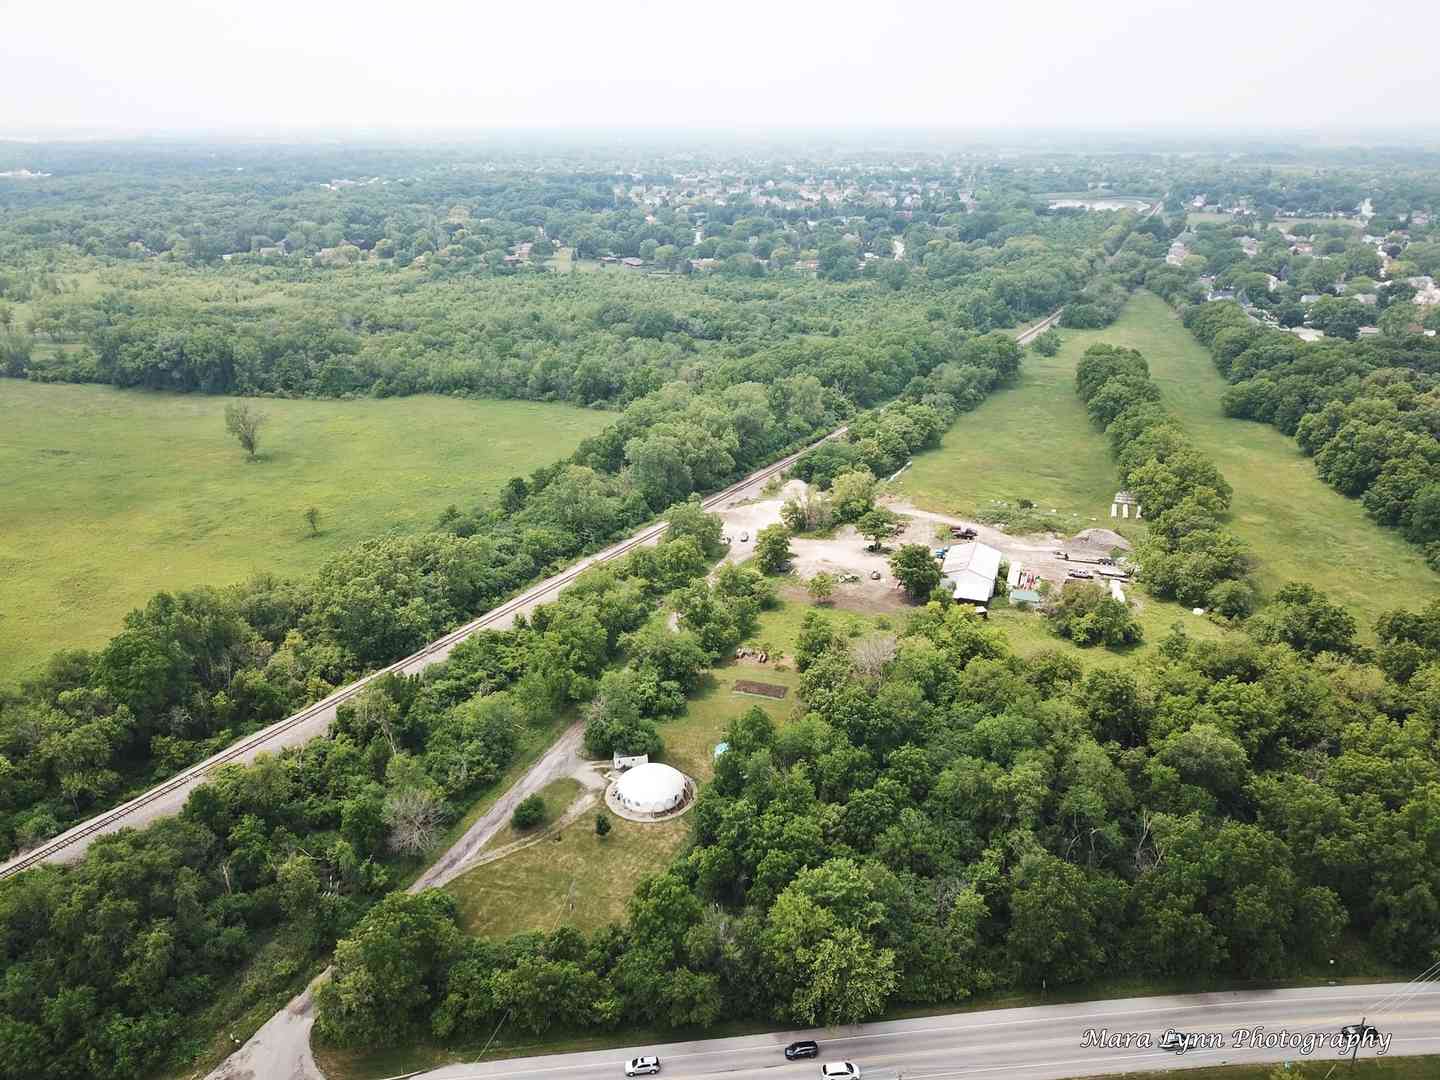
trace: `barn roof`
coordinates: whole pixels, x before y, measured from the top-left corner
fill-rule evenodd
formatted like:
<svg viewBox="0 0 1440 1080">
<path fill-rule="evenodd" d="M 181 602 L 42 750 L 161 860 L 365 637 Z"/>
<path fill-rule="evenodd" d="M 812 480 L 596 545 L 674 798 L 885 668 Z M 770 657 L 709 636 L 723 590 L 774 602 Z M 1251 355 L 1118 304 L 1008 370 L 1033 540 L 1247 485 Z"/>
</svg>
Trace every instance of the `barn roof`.
<svg viewBox="0 0 1440 1080">
<path fill-rule="evenodd" d="M 953 595 L 956 600 L 968 600 L 983 603 L 991 598 L 1002 555 L 999 550 L 980 542 L 971 542 L 952 547 L 947 554 L 942 565 L 942 576 L 953 584 Z"/>
</svg>

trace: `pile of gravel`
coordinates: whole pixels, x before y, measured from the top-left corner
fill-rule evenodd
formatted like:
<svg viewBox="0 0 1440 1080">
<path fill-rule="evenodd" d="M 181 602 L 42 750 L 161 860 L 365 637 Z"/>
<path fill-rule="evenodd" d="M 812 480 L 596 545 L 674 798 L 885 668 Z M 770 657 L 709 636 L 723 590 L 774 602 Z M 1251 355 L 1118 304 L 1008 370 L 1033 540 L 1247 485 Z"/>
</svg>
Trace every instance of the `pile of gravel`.
<svg viewBox="0 0 1440 1080">
<path fill-rule="evenodd" d="M 1081 531 L 1070 539 L 1075 543 L 1110 550 L 1118 547 L 1127 550 L 1131 547 L 1130 542 L 1120 534 L 1111 530 L 1103 528 L 1090 528 Z"/>
</svg>

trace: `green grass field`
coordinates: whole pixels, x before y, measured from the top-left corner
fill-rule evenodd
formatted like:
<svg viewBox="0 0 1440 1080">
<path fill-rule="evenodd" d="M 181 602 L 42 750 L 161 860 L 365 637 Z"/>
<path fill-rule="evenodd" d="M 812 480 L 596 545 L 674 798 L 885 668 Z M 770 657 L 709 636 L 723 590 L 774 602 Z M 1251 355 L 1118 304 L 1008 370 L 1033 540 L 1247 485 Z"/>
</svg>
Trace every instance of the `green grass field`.
<svg viewBox="0 0 1440 1080">
<path fill-rule="evenodd" d="M 1213 458 L 1234 489 L 1231 526 L 1254 552 L 1261 588 L 1270 591 L 1289 580 L 1307 581 L 1323 589 L 1353 612 L 1367 637 L 1379 613 L 1398 607 L 1419 607 L 1440 595 L 1440 580 L 1398 534 L 1372 524 L 1357 501 L 1344 498 L 1324 484 L 1292 440 L 1267 425 L 1222 416 L 1218 402 L 1226 386 L 1206 352 L 1159 297 L 1140 292 L 1111 327 L 1093 331 L 1062 331 L 1064 347 L 1051 359 L 1027 351 L 1020 385 L 993 395 L 949 430 L 940 449 L 921 455 L 895 485 L 898 493 L 924 508 L 966 516 L 993 500 L 1027 498 L 1083 523 L 1117 527 L 1107 515 L 1117 476 L 1103 436 L 1091 426 L 1074 392 L 1073 367 L 1089 344 L 1104 342 L 1137 348 L 1145 355 L 1166 399 L 1199 447 Z M 1203 622 L 1177 606 L 1149 603 L 1143 621 L 1162 629 L 1179 617 L 1190 630 Z M 1137 532 L 1133 522 L 1119 531 Z"/>
<path fill-rule="evenodd" d="M 1146 356 L 1167 405 L 1176 412 L 1201 450 L 1213 458 L 1234 490 L 1231 526 L 1256 554 L 1258 580 L 1267 592 L 1291 580 L 1306 581 L 1327 592 L 1356 616 L 1364 636 L 1369 637 L 1378 614 L 1398 607 L 1417 608 L 1440 596 L 1440 577 L 1426 567 L 1416 548 L 1397 534 L 1372 523 L 1357 500 L 1347 499 L 1323 483 L 1293 440 L 1266 424 L 1223 417 L 1218 402 L 1226 386 L 1205 349 L 1185 329 L 1174 312 L 1155 295 L 1141 292 L 1132 299 L 1117 322 L 1105 330 L 1068 334 L 1063 356 L 1075 357 L 1094 340 L 1136 348 Z"/>
<path fill-rule="evenodd" d="M 1107 516 L 1116 485 L 1115 467 L 1103 438 L 1090 424 L 1084 408 L 1074 393 L 1073 371 L 1079 352 L 1069 346 L 1051 358 L 1027 349 L 1017 386 L 994 393 L 972 412 L 962 415 L 946 433 L 939 449 L 919 455 L 891 488 L 924 509 L 965 517 L 995 501 L 1033 500 L 1041 512 L 1058 511 L 1057 516 L 1074 515 L 1087 524 L 1118 528 Z M 1061 331 L 1068 346 L 1075 332 Z"/>
<path fill-rule="evenodd" d="M 259 570 L 299 576 L 312 571 L 333 552 L 371 536 L 422 530 L 450 503 L 467 506 L 506 479 L 554 460 L 612 421 L 610 414 L 550 404 L 464 401 L 438 397 L 348 401 L 265 400 L 260 459 L 251 463 L 223 427 L 224 398 L 122 391 L 98 386 L 44 385 L 0 379 L 0 626 L 0 686 L 33 669 L 58 648 L 100 646 L 117 630 L 123 616 L 159 590 L 236 582 Z M 302 514 L 312 505 L 321 511 L 320 534 L 312 536 Z"/>
<path fill-rule="evenodd" d="M 536 836 L 559 819 L 583 792 L 584 788 L 579 781 L 571 777 L 564 777 L 551 782 L 538 792 L 545 806 L 545 814 L 541 824 L 526 830 L 517 829 L 512 822 L 508 823 L 485 844 L 483 850 L 493 851 L 511 843 Z"/>
</svg>

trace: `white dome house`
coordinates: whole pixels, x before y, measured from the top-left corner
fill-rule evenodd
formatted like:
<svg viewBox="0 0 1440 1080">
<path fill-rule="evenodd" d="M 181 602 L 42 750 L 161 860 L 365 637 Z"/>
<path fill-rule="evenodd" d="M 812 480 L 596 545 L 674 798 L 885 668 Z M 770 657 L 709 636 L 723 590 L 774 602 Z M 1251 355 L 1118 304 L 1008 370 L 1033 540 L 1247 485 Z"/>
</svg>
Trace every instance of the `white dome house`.
<svg viewBox="0 0 1440 1080">
<path fill-rule="evenodd" d="M 683 803 L 687 795 L 688 781 L 685 775 L 672 767 L 661 763 L 650 762 L 631 768 L 614 783 L 613 796 L 620 807 L 637 814 L 658 816 L 674 809 Z"/>
</svg>

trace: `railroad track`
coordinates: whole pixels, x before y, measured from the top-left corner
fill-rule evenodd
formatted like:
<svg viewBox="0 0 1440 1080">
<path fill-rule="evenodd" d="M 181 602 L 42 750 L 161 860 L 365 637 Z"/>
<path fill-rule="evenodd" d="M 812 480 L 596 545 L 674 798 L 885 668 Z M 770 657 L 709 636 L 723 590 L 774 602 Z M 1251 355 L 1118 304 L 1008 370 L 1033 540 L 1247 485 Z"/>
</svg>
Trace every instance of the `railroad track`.
<svg viewBox="0 0 1440 1080">
<path fill-rule="evenodd" d="M 1015 342 L 1022 346 L 1027 345 L 1042 333 L 1056 324 L 1059 320 L 1063 311 L 1063 307 L 1052 313 L 1039 323 L 1018 335 Z"/>
<path fill-rule="evenodd" d="M 138 810 L 199 781 L 223 765 L 239 760 L 280 736 L 349 701 L 374 681 L 396 673 L 414 673 L 431 665 L 467 637 L 564 588 L 591 567 L 619 557 L 658 538 L 669 526 L 661 521 L 533 587 L 466 624 L 427 644 L 423 649 L 347 685 L 301 711 L 247 737 L 152 788 L 141 795 L 72 828 L 0 867 L 1 880 L 49 859 L 78 842 L 107 830 Z M 814 443 L 751 474 L 701 501 L 706 510 L 719 506 L 745 490 L 788 469 L 799 458 L 819 446 L 844 435 L 848 428 L 844 425 Z M 1061 309 L 1015 338 L 1023 346 L 1059 321 Z"/>
<path fill-rule="evenodd" d="M 0 868 L 0 880 L 48 860 L 78 842 L 106 830 L 138 810 L 206 777 L 220 766 L 237 761 L 280 736 L 349 701 L 374 681 L 396 673 L 414 673 L 441 659 L 450 649 L 475 633 L 564 588 L 591 567 L 620 557 L 638 547 L 658 539 L 669 526 L 662 521 L 649 527 L 533 587 L 395 663 L 364 676 L 297 713 L 243 739 L 125 803 L 72 828 Z M 844 425 L 814 443 L 755 472 L 701 501 L 710 510 L 789 468 L 799 458 L 824 443 L 843 436 L 848 429 Z"/>
</svg>

